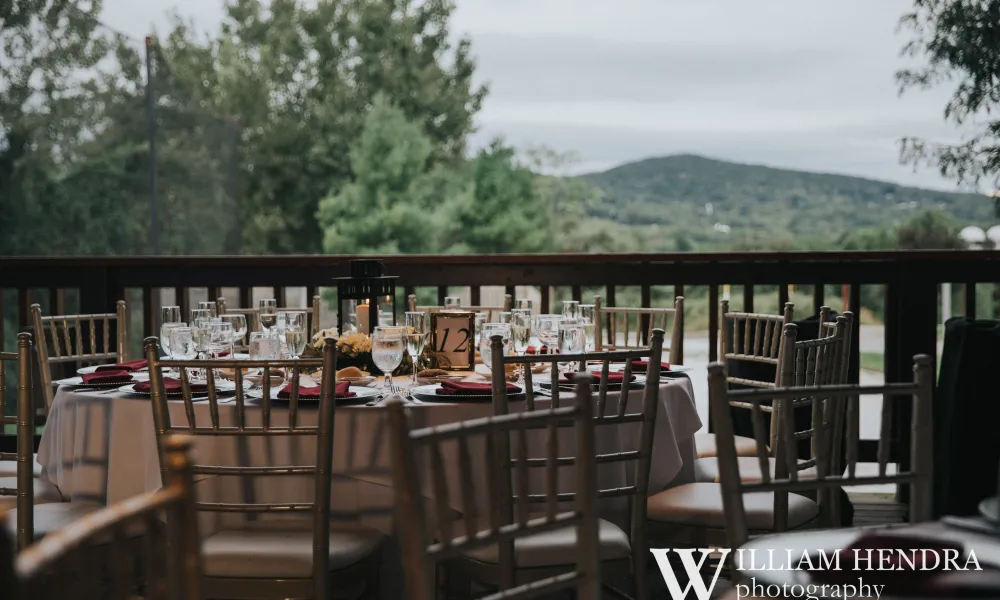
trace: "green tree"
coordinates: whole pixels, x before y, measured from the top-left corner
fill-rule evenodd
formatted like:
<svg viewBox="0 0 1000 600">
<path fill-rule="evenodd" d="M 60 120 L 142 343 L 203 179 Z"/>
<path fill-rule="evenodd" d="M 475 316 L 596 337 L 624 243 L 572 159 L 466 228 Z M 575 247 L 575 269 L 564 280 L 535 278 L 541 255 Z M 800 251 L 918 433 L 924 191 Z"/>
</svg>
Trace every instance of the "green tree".
<svg viewBox="0 0 1000 600">
<path fill-rule="evenodd" d="M 940 211 L 934 210 L 925 210 L 916 214 L 898 228 L 897 233 L 897 248 L 902 249 L 963 249 L 965 245 L 959 236 L 959 227 L 950 216 Z"/>
<path fill-rule="evenodd" d="M 971 119 L 995 112 L 1000 101 L 1000 0 L 914 0 L 914 9 L 901 18 L 900 27 L 912 32 L 912 38 L 903 49 L 903 55 L 925 60 L 925 67 L 900 69 L 896 75 L 901 93 L 911 88 L 924 89 L 943 84 L 954 84 L 953 94 L 943 110 L 945 119 L 959 125 L 967 124 Z M 901 156 L 905 161 L 935 164 L 943 177 L 953 178 L 964 184 L 977 185 L 984 176 L 996 184 L 1000 175 L 1000 120 L 988 119 L 976 131 L 957 144 L 943 144 L 912 138 L 902 139 Z"/>
</svg>

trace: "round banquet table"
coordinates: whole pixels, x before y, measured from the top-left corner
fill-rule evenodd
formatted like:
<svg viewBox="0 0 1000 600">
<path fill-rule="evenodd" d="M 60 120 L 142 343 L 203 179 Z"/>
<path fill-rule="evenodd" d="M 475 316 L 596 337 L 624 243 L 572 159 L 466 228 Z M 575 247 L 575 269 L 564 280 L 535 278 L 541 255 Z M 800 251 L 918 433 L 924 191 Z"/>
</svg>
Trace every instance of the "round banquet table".
<svg viewBox="0 0 1000 600">
<path fill-rule="evenodd" d="M 113 503 L 162 486 L 150 398 L 61 386 L 55 395 L 37 455 L 47 477 L 68 500 Z M 346 518 L 391 534 L 392 483 L 386 410 L 381 406 L 339 405 L 335 410 L 334 461 L 331 507 L 335 517 Z M 682 376 L 661 380 L 650 473 L 650 493 L 694 480 L 695 434 L 701 427 L 690 380 Z M 229 437 L 197 436 L 193 438 L 194 462 L 206 465 L 306 465 L 315 464 L 315 437 Z M 194 489 L 201 502 L 310 502 L 313 493 L 309 476 L 291 476 L 246 478 L 201 476 Z M 409 403 L 414 427 L 433 426 L 492 415 L 491 402 L 441 402 Z M 638 439 L 638 423 L 599 426 L 594 434 L 598 454 L 634 450 Z M 633 462 L 598 465 L 598 484 L 602 489 L 627 485 L 633 481 Z M 444 452 L 450 503 L 456 510 L 461 506 L 457 452 Z M 628 530 L 624 498 L 601 500 L 600 515 Z M 230 513 L 202 513 L 200 525 L 203 534 L 247 517 Z M 486 514 L 486 469 L 477 470 L 475 486 L 480 514 Z M 529 454 L 545 457 L 545 432 L 529 432 Z M 172 425 L 188 426 L 182 400 L 169 401 Z M 236 402 L 219 403 L 221 426 L 235 425 Z M 247 399 L 246 425 L 259 427 L 262 413 L 256 400 Z M 575 447 L 571 429 L 560 431 L 560 456 L 571 455 Z M 299 411 L 300 425 L 315 425 L 317 411 L 302 401 Z M 210 425 L 208 401 L 194 402 L 196 423 Z M 287 411 L 277 402 L 272 404 L 272 425 L 287 425 Z M 560 491 L 572 491 L 574 472 L 568 467 L 560 469 Z M 640 411 L 642 390 L 634 389 L 629 392 L 628 412 Z M 473 464 L 483 464 L 483 445 L 470 442 Z M 619 393 L 608 392 L 607 411 L 617 408 Z M 536 395 L 536 408 L 549 407 L 549 399 Z M 511 401 L 511 411 L 523 410 L 524 401 Z M 433 497 L 429 478 L 424 476 L 426 497 Z M 561 403 L 571 402 L 572 394 L 563 391 Z M 531 487 L 544 485 L 538 468 L 538 479 Z M 290 518 L 268 514 L 260 518 Z"/>
</svg>

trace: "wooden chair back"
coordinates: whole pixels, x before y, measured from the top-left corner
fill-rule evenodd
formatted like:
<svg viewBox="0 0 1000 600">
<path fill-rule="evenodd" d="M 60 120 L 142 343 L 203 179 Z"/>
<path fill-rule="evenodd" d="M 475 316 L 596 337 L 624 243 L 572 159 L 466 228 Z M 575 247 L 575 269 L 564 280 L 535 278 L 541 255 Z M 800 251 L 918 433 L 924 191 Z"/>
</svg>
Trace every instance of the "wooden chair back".
<svg viewBox="0 0 1000 600">
<path fill-rule="evenodd" d="M 494 322 L 498 317 L 499 313 L 511 311 L 513 300 L 510 294 L 504 295 L 504 302 L 502 306 L 463 306 L 458 309 L 462 311 L 480 313 L 487 313 L 487 318 L 489 322 Z M 412 294 L 407 297 L 407 311 L 431 313 L 441 312 L 446 307 L 429 305 L 425 306 L 418 306 L 416 303 L 416 296 Z"/>
<path fill-rule="evenodd" d="M 597 455 L 594 459 L 601 464 L 629 462 L 634 464 L 632 485 L 597 490 L 599 498 L 623 497 L 628 499 L 630 518 L 629 538 L 632 550 L 632 564 L 636 573 L 645 573 L 647 561 L 646 528 L 647 504 L 654 429 L 659 401 L 659 387 L 661 356 L 664 334 L 663 329 L 653 329 L 649 348 L 577 354 L 554 354 L 530 356 L 502 356 L 502 336 L 492 336 L 491 360 L 493 373 L 504 373 L 504 365 L 515 364 L 525 365 L 525 406 L 528 413 L 536 412 L 535 387 L 530 367 L 532 363 L 550 363 L 550 377 L 551 407 L 558 408 L 561 404 L 558 363 L 576 363 L 586 368 L 587 363 L 600 362 L 601 368 L 597 383 L 598 393 L 594 418 L 595 427 L 618 426 L 627 423 L 639 423 L 639 432 L 636 449 L 627 451 Z M 628 403 L 633 391 L 628 384 L 621 385 L 616 407 L 608 407 L 608 378 L 611 363 L 624 361 L 623 382 L 630 382 L 633 371 L 632 363 L 637 360 L 647 360 L 646 382 L 641 391 L 641 411 L 629 412 Z M 505 378 L 494 376 L 492 386 L 494 414 L 505 415 L 510 413 Z M 637 585 L 645 585 L 645 578 L 637 578 Z M 577 385 L 578 400 L 581 391 Z"/>
<path fill-rule="evenodd" d="M 573 406 L 489 417 L 411 431 L 406 410 L 399 400 L 388 404 L 392 447 L 395 500 L 408 599 L 431 600 L 435 597 L 435 563 L 452 558 L 479 547 L 499 545 L 500 592 L 488 598 L 505 599 L 536 597 L 564 590 L 576 590 L 576 597 L 585 600 L 600 599 L 600 566 L 598 556 L 597 479 L 594 452 L 594 423 L 589 381 L 582 377 L 576 381 L 577 403 Z M 577 531 L 576 568 L 569 572 L 515 587 L 513 544 L 517 539 L 575 525 Z M 445 444 L 457 446 L 463 526 L 453 525 L 442 456 Z M 434 493 L 432 505 L 437 530 L 433 536 L 428 528 L 418 464 L 427 464 Z M 527 433 L 536 430 L 547 430 L 549 443 L 545 457 L 528 457 Z M 569 427 L 576 429 L 576 458 L 559 457 L 557 430 Z M 486 495 L 488 514 L 480 516 L 472 475 L 481 469 L 488 472 Z M 558 468 L 564 465 L 576 466 L 576 492 L 559 493 Z M 527 493 L 531 467 L 545 468 L 546 493 Z M 485 464 L 473 464 L 469 446 L 477 438 L 485 441 Z M 545 510 L 542 517 L 529 518 L 531 503 L 544 504 Z M 560 508 L 561 502 L 574 502 L 572 509 Z"/>
<path fill-rule="evenodd" d="M 684 296 L 675 297 L 673 308 L 636 308 L 603 306 L 600 296 L 594 296 L 595 316 L 595 350 L 600 351 L 638 348 L 648 346 L 653 330 L 657 328 L 671 332 L 669 346 L 664 345 L 663 351 L 668 355 L 670 364 L 683 364 L 684 302 Z M 622 335 L 622 344 L 618 343 L 618 334 Z"/>
<path fill-rule="evenodd" d="M 80 363 L 123 362 L 128 360 L 128 314 L 125 301 L 119 300 L 115 313 L 78 315 L 42 316 L 40 304 L 33 304 L 30 308 L 36 339 L 36 348 L 46 407 L 50 409 L 54 395 L 51 365 L 62 363 Z M 110 334 L 113 323 L 115 331 L 115 338 Z"/>
<path fill-rule="evenodd" d="M 248 333 L 261 330 L 259 309 L 253 308 L 233 308 L 228 306 L 225 297 L 219 297 L 216 302 L 218 314 L 234 313 L 245 314 L 247 321 Z M 307 313 L 308 328 L 311 337 L 320 330 L 320 315 L 321 297 L 318 295 L 314 295 L 309 307 L 277 307 L 276 312 L 290 311 L 303 312 Z"/>
<path fill-rule="evenodd" d="M 781 362 L 784 346 L 783 328 L 792 321 L 794 304 L 786 303 L 782 315 L 739 312 L 729 312 L 729 300 L 721 300 L 721 307 L 719 353 L 723 363 L 728 366 L 730 361 L 734 360 L 779 366 Z M 728 377 L 728 382 L 732 384 L 756 387 L 774 387 L 780 383 L 780 369 L 776 369 L 775 379 L 771 381 L 764 381 L 735 377 Z M 732 342 L 732 351 L 728 348 Z"/>
<path fill-rule="evenodd" d="M 149 368 L 154 419 L 161 460 L 161 469 L 166 477 L 166 439 L 172 432 L 194 436 L 228 437 L 235 439 L 311 436 L 316 438 L 315 464 L 254 466 L 192 465 L 191 472 L 195 475 L 242 477 L 308 475 L 315 477 L 315 493 L 312 501 L 287 503 L 196 503 L 197 511 L 261 514 L 266 513 L 311 513 L 313 518 L 313 598 L 326 598 L 329 571 L 330 511 L 336 376 L 336 339 L 326 338 L 322 359 L 272 360 L 168 360 L 158 358 L 156 337 L 149 337 L 144 342 Z M 254 426 L 247 423 L 246 401 L 243 383 L 246 369 L 260 369 L 265 373 L 272 369 L 288 370 L 292 377 L 286 426 L 272 423 L 272 400 L 270 378 L 262 377 L 261 424 Z M 323 369 L 317 426 L 299 425 L 300 375 L 304 369 L 319 368 Z M 235 425 L 221 424 L 215 369 L 233 370 L 235 382 Z M 186 424 L 173 424 L 171 420 L 163 374 L 166 367 L 179 371 Z M 197 422 L 188 369 L 206 369 L 207 399 L 210 417 L 209 423 Z"/>
<path fill-rule="evenodd" d="M 138 597 L 139 591 L 146 600 L 189 600 L 201 598 L 201 565 L 188 440 L 173 437 L 166 440 L 166 481 L 160 490 L 131 498 L 88 515 L 47 536 L 37 543 L 21 551 L 12 568 L 2 569 L 15 576 L 15 581 L 5 581 L 4 595 L 11 593 L 15 600 L 52 600 Z M 142 556 L 135 556 L 135 545 L 129 543 L 139 535 L 144 539 Z M 103 559 L 110 559 L 110 565 L 102 565 Z"/>
<path fill-rule="evenodd" d="M 17 335 L 17 351 L 12 353 L 0 352 L 0 429 L 10 425 L 16 425 L 17 447 L 15 453 L 0 451 L 0 460 L 17 460 L 16 488 L 11 489 L 0 486 L 0 496 L 16 496 L 17 519 L 16 528 L 16 542 L 18 550 L 22 550 L 32 543 L 34 531 L 33 518 L 34 490 L 33 480 L 34 450 L 34 420 L 35 414 L 31 390 L 31 352 L 32 338 L 31 334 L 22 332 Z M 16 417 L 8 417 L 5 404 L 6 394 L 6 381 L 5 374 L 6 366 L 11 363 L 16 364 L 17 380 L 16 403 Z"/>
<path fill-rule="evenodd" d="M 910 485 L 910 521 L 915 522 L 931 519 L 933 451 L 932 359 L 924 354 L 914 357 L 914 379 L 912 383 L 891 383 L 879 386 L 865 386 L 842 384 L 748 390 L 729 390 L 726 384 L 725 367 L 717 363 L 709 366 L 709 391 L 712 417 L 716 431 L 720 477 L 728 538 L 734 550 L 747 541 L 748 532 L 743 493 L 775 492 L 775 529 L 781 531 L 787 523 L 787 504 L 780 506 L 780 497 L 789 493 L 816 491 L 820 504 L 828 494 L 822 492 L 857 485 L 894 483 Z M 776 453 L 777 463 L 785 465 L 781 476 L 776 468 L 772 479 L 768 469 L 762 469 L 760 482 L 742 481 L 740 477 L 731 418 L 728 407 L 731 402 L 747 404 L 757 415 L 764 400 L 776 401 L 785 417 L 794 403 L 804 398 L 846 397 L 851 411 L 857 412 L 864 395 L 884 395 L 882 406 L 883 427 L 878 440 L 878 474 L 871 476 L 858 476 L 857 469 L 858 430 L 852 430 L 847 438 L 849 455 L 846 473 L 827 473 L 818 468 L 816 478 L 798 478 L 797 457 L 794 452 L 794 434 L 790 428 L 783 428 L 779 444 L 784 450 Z M 893 417 L 893 398 L 910 395 L 913 405 L 911 470 L 891 475 L 887 473 Z M 758 445 L 757 457 L 766 462 L 764 429 L 756 426 L 761 419 L 754 419 L 754 432 Z M 812 430 L 821 435 L 824 430 L 820 411 L 813 411 Z M 820 453 L 826 451 L 828 446 L 817 444 Z M 821 464 L 829 459 L 820 455 L 817 461 Z"/>
</svg>

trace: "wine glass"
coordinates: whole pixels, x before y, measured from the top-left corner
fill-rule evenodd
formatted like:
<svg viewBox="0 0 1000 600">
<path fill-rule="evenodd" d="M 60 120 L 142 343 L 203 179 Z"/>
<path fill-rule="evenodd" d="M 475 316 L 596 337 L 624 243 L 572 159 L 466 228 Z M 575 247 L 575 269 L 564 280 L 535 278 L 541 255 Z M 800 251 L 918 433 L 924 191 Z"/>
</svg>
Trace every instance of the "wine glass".
<svg viewBox="0 0 1000 600">
<path fill-rule="evenodd" d="M 400 327 L 376 327 L 372 337 L 372 359 L 376 366 L 384 373 L 383 390 L 392 388 L 392 372 L 401 364 L 404 348 L 403 333 L 404 329 Z"/>
<path fill-rule="evenodd" d="M 444 302 L 444 308 L 450 310 L 456 310 L 460 309 L 461 305 L 461 297 L 445 297 Z"/>
<path fill-rule="evenodd" d="M 577 320 L 579 317 L 579 302 L 574 300 L 564 300 L 562 303 L 562 316 L 564 320 Z"/>
<path fill-rule="evenodd" d="M 263 299 L 259 301 L 259 313 L 260 323 L 264 331 L 268 331 L 277 324 L 277 304 L 275 299 Z"/>
<path fill-rule="evenodd" d="M 483 325 L 488 321 L 488 317 L 487 313 L 476 313 L 474 327 L 475 327 L 474 336 L 474 342 L 478 348 L 478 346 L 481 340 L 481 333 Z"/>
<path fill-rule="evenodd" d="M 213 315 L 211 310 L 204 308 L 200 308 L 196 309 L 190 309 L 190 317 L 188 322 L 192 324 L 196 323 L 200 319 L 205 319 L 211 321 L 214 315 Z"/>
<path fill-rule="evenodd" d="M 535 334 L 543 345 L 547 347 L 550 353 L 554 352 L 557 347 L 559 326 L 563 319 L 560 315 L 538 315 L 535 319 Z"/>
<path fill-rule="evenodd" d="M 189 360 L 194 359 L 197 355 L 197 347 L 195 342 L 192 328 L 185 326 L 171 327 L 169 334 L 170 342 L 170 353 L 172 358 L 176 360 Z"/>
<path fill-rule="evenodd" d="M 562 321 L 558 327 L 558 337 L 557 342 L 560 354 L 577 354 L 582 353 L 586 343 L 586 340 L 583 325 L 570 321 Z M 561 373 L 573 367 L 569 363 L 559 362 Z"/>
<path fill-rule="evenodd" d="M 286 347 L 289 354 L 294 358 L 299 357 L 304 350 L 307 342 L 307 320 L 305 312 L 287 312 L 284 316 L 284 334 Z"/>
<path fill-rule="evenodd" d="M 522 298 L 515 301 L 515 308 L 520 309 L 525 309 L 531 312 L 533 308 L 533 304 L 532 300 L 526 298 Z"/>
<path fill-rule="evenodd" d="M 595 305 L 589 304 L 581 304 L 579 307 L 579 322 L 583 325 L 586 341 L 585 352 L 592 352 L 596 351 L 595 342 L 596 338 L 595 336 L 597 323 L 596 310 Z"/>
<path fill-rule="evenodd" d="M 498 313 L 496 322 L 504 324 L 512 324 L 512 312 L 501 312 Z"/>
<path fill-rule="evenodd" d="M 221 322 L 229 323 L 232 325 L 234 333 L 234 342 L 237 340 L 241 340 L 247 335 L 247 324 L 245 315 L 240 313 L 227 313 L 220 316 Z"/>
<path fill-rule="evenodd" d="M 405 321 L 406 331 L 405 335 L 406 349 L 412 360 L 412 385 L 415 386 L 418 369 L 418 363 L 426 342 L 427 335 L 425 321 L 426 323 L 426 315 L 422 312 L 405 312 Z"/>
<path fill-rule="evenodd" d="M 225 352 L 231 352 L 234 334 L 233 328 L 231 323 L 213 321 L 209 323 L 210 329 L 210 344 L 212 353 L 217 357 Z"/>
<path fill-rule="evenodd" d="M 251 332 L 248 348 L 251 360 L 277 360 L 280 356 L 280 346 L 279 341 L 275 335 L 269 332 Z"/>
<path fill-rule="evenodd" d="M 214 301 L 202 301 L 198 303 L 198 309 L 210 311 L 210 317 L 214 318 L 218 316 L 217 311 L 218 304 Z"/>
<path fill-rule="evenodd" d="M 160 346 L 169 356 L 169 341 L 167 333 L 167 325 L 173 324 L 181 322 L 181 312 L 179 306 L 162 306 L 160 313 Z"/>
<path fill-rule="evenodd" d="M 483 326 L 479 348 L 481 357 L 485 366 L 492 371 L 492 337 L 499 334 L 502 338 L 502 355 L 506 356 L 510 355 L 511 349 L 511 325 L 506 323 L 488 323 Z"/>
<path fill-rule="evenodd" d="M 530 343 L 532 328 L 532 319 L 530 309 L 522 308 L 517 308 L 511 311 L 512 316 L 511 327 L 511 335 L 513 348 L 519 357 L 524 355 Z M 522 364 L 520 378 L 524 378 L 524 371 L 526 365 Z"/>
</svg>

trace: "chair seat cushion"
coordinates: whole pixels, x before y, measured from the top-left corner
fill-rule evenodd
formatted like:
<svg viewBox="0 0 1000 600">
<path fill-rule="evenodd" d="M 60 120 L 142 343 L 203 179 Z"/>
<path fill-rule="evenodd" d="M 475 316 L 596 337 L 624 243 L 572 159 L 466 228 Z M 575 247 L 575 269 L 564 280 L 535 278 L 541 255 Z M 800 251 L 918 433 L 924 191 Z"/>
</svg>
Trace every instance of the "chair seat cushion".
<svg viewBox="0 0 1000 600">
<path fill-rule="evenodd" d="M 0 477 L 16 477 L 17 473 L 17 462 L 14 460 L 0 460 Z M 35 477 L 39 477 L 42 473 L 42 467 L 37 461 L 37 454 L 33 456 L 35 459 L 33 462 L 33 473 Z"/>
<path fill-rule="evenodd" d="M 725 525 L 721 485 L 716 483 L 700 482 L 681 485 L 650 496 L 648 500 L 648 519 L 655 522 L 680 524 L 690 526 L 724 529 Z M 773 493 L 767 492 L 743 494 L 748 528 L 752 531 L 770 531 L 774 528 Z M 788 497 L 789 513 L 788 528 L 796 528 L 819 516 L 819 507 L 815 502 L 801 495 L 790 493 Z"/>
<path fill-rule="evenodd" d="M 523 568 L 557 566 L 574 564 L 577 559 L 577 531 L 574 525 L 516 539 L 514 544 L 515 566 Z M 631 549 L 628 537 L 622 529 L 610 522 L 599 519 L 599 560 L 604 561 L 629 558 Z M 467 558 L 486 563 L 495 564 L 499 561 L 499 547 L 494 544 L 470 550 L 463 555 Z"/>
<path fill-rule="evenodd" d="M 250 522 L 239 528 L 225 529 L 213 534 L 203 541 L 202 547 L 205 575 L 218 577 L 269 578 L 308 578 L 312 576 L 313 554 L 313 534 L 310 521 L 281 521 Z M 343 569 L 371 556 L 382 544 L 384 536 L 377 531 L 360 526 L 338 524 L 331 528 L 329 556 L 331 571 Z"/>
<path fill-rule="evenodd" d="M 698 458 L 711 457 L 717 456 L 717 444 L 715 434 L 698 434 L 694 436 Z M 740 436 L 735 436 L 735 440 L 736 452 L 738 456 L 756 456 L 757 443 L 753 438 Z"/>
<path fill-rule="evenodd" d="M 50 533 L 63 528 L 71 523 L 80 519 L 102 508 L 101 504 L 85 502 L 56 502 L 35 506 L 33 511 L 34 531 L 34 541 L 39 540 Z M 13 509 L 6 513 L 6 525 L 11 535 L 16 536 L 17 520 L 17 509 Z"/>
<path fill-rule="evenodd" d="M 717 457 L 698 458 L 695 462 L 695 479 L 699 482 L 719 482 L 719 470 Z M 760 465 L 757 457 L 738 456 L 737 461 L 741 482 L 758 482 L 762 480 Z M 817 470 L 815 466 L 798 471 L 798 479 L 816 479 Z M 776 460 L 773 458 L 768 458 L 771 479 L 774 478 Z"/>
<path fill-rule="evenodd" d="M 43 478 L 33 477 L 34 489 L 34 504 L 36 505 L 57 502 L 62 502 L 63 500 L 57 487 Z M 0 496 L 0 513 L 16 508 L 16 496 Z M 5 488 L 13 490 L 17 488 L 17 477 L 0 477 L 0 488 Z"/>
</svg>

